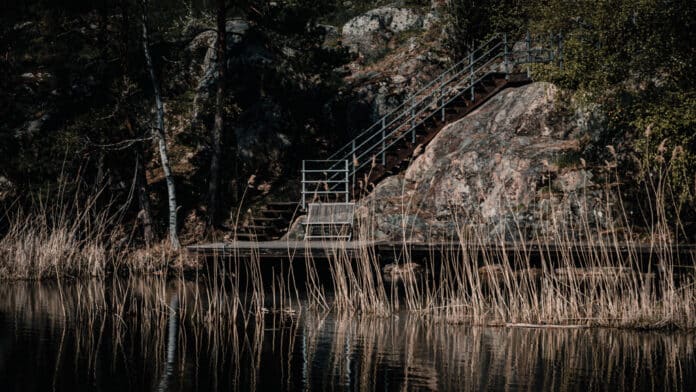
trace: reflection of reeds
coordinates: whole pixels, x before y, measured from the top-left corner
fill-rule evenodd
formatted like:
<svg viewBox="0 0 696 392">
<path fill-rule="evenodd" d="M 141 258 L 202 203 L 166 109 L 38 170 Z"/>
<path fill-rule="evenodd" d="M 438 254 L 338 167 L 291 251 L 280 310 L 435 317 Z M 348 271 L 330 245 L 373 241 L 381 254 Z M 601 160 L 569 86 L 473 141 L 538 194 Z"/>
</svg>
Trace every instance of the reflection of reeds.
<svg viewBox="0 0 696 392">
<path fill-rule="evenodd" d="M 610 385 L 626 390 L 678 390 L 692 374 L 683 370 L 693 367 L 694 336 L 686 334 L 641 333 L 598 329 L 578 329 L 472 328 L 440 323 L 433 323 L 406 315 L 399 318 L 361 317 L 338 314 L 333 317 L 311 318 L 303 324 L 307 350 L 303 373 L 316 389 L 329 389 L 336 386 L 349 386 L 362 390 L 502 390 L 514 385 L 516 390 L 604 390 Z M 639 369 L 653 369 L 645 373 Z"/>
<path fill-rule="evenodd" d="M 253 384 L 257 376 L 265 325 L 263 317 L 237 318 L 237 314 L 254 314 L 252 309 L 240 306 L 256 306 L 253 302 L 239 301 L 239 291 L 229 286 L 216 286 L 181 280 L 169 281 L 165 278 L 151 278 L 61 283 L 55 282 L 16 282 L 0 286 L 0 312 L 11 315 L 18 326 L 34 328 L 48 328 L 52 334 L 65 337 L 66 333 L 71 337 L 69 346 L 61 341 L 56 365 L 58 369 L 62 356 L 71 357 L 80 362 L 75 368 L 76 373 L 92 374 L 98 368 L 105 345 L 111 350 L 109 357 L 114 364 L 135 356 L 151 367 L 153 382 L 163 390 L 174 380 L 173 374 L 181 372 L 186 366 L 186 361 L 205 356 L 210 363 L 200 364 L 215 369 L 225 366 L 232 371 L 228 359 L 233 357 L 235 366 L 243 362 L 248 366 L 231 373 L 231 379 L 224 382 L 238 386 Z M 47 343 L 39 338 L 36 342 L 38 352 L 46 349 L 39 345 Z M 72 355 L 64 354 L 72 349 Z"/>
<path fill-rule="evenodd" d="M 58 377 L 61 358 L 75 358 L 74 371 L 95 374 L 102 361 L 115 363 L 136 361 L 148 365 L 147 387 L 173 385 L 184 377 L 205 389 L 252 390 L 270 385 L 276 388 L 312 390 L 340 389 L 379 390 L 499 390 L 514 385 L 517 390 L 602 390 L 612 386 L 622 389 L 679 390 L 693 374 L 695 341 L 692 334 L 631 332 L 614 329 L 574 328 L 570 329 L 474 327 L 440 322 L 404 311 L 386 318 L 351 313 L 306 311 L 299 315 L 280 313 L 233 322 L 230 315 L 222 315 L 214 322 L 206 322 L 208 302 L 226 298 L 199 283 L 178 280 L 169 282 L 155 279 L 64 284 L 59 288 L 56 284 L 17 283 L 0 287 L 0 312 L 13 315 L 16 324 L 49 329 L 60 345 L 55 368 Z M 264 367 L 279 368 L 281 376 L 270 380 L 264 377 Z M 44 352 L 45 340 L 37 339 L 35 348 L 27 347 L 26 351 Z M 177 321 L 180 326 L 174 336 L 170 334 Z M 179 298 L 179 307 L 173 305 L 172 298 Z M 192 373 L 185 369 L 201 369 Z"/>
</svg>

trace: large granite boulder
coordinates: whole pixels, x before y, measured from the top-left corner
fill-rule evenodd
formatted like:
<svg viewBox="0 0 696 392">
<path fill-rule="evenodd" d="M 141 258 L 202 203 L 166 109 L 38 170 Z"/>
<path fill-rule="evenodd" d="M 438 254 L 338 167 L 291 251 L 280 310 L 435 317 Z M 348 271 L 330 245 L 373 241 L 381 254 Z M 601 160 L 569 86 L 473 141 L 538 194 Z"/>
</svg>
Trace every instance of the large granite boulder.
<svg viewBox="0 0 696 392">
<path fill-rule="evenodd" d="M 584 167 L 579 155 L 581 127 L 570 119 L 561 119 L 555 108 L 557 88 L 549 83 L 534 83 L 522 87 L 505 89 L 468 116 L 445 127 L 413 161 L 405 173 L 382 180 L 369 196 L 360 201 L 357 216 L 359 224 L 369 225 L 370 230 L 360 230 L 379 240 L 433 241 L 456 238 L 465 227 L 474 227 L 492 241 L 522 236 L 529 237 L 552 235 L 567 228 L 573 222 L 584 220 L 593 227 L 607 225 L 605 193 L 594 184 L 592 171 Z"/>
</svg>

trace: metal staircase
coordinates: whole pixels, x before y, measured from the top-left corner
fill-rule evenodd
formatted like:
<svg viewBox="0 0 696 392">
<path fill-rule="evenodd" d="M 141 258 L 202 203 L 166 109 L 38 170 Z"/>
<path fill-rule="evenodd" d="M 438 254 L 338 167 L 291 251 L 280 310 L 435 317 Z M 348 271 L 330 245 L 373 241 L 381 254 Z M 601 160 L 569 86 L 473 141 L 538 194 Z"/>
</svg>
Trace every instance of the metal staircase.
<svg viewBox="0 0 696 392">
<path fill-rule="evenodd" d="M 325 160 L 303 161 L 301 209 L 305 209 L 308 203 L 327 202 L 347 202 L 368 192 L 368 185 L 375 183 L 385 176 L 395 174 L 408 165 L 414 151 L 419 145 L 424 146 L 450 121 L 463 117 L 505 87 L 531 82 L 528 68 L 522 71 L 521 66 L 534 63 L 557 63 L 562 66 L 562 39 L 561 35 L 549 36 L 532 36 L 528 34 L 512 48 L 506 34 L 496 34 L 464 58 L 413 94 L 394 110 L 381 118 Z"/>
<path fill-rule="evenodd" d="M 462 59 L 412 95 L 396 108 L 378 120 L 325 160 L 305 160 L 302 164 L 302 197 L 299 203 L 270 203 L 259 212 L 260 216 L 252 217 L 249 225 L 236 228 L 235 239 L 252 241 L 273 240 L 283 237 L 294 217 L 307 211 L 310 204 L 318 211 L 326 209 L 316 204 L 332 202 L 332 209 L 354 208 L 350 201 L 369 193 L 369 186 L 387 176 L 395 174 L 408 166 L 418 146 L 424 147 L 445 125 L 466 115 L 506 87 L 520 85 L 531 82 L 527 65 L 534 63 L 556 63 L 562 67 L 562 39 L 561 35 L 539 36 L 526 35 L 522 40 L 509 41 L 507 34 L 496 34 Z M 313 224 L 309 219 L 305 225 L 307 238 L 340 238 L 325 232 L 326 227 L 332 230 L 345 224 L 343 215 L 315 214 L 321 218 Z"/>
</svg>

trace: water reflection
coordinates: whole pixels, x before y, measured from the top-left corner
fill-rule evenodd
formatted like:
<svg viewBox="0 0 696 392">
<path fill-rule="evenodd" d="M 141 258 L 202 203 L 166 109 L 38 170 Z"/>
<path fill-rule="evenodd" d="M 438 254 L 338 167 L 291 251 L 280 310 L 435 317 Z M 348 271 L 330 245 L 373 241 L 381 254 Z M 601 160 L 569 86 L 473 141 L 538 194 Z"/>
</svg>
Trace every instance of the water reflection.
<svg viewBox="0 0 696 392">
<path fill-rule="evenodd" d="M 101 391 L 141 390 L 183 391 L 188 390 L 399 390 L 477 390 L 649 390 L 653 391 L 696 390 L 694 348 L 696 336 L 692 333 L 665 333 L 596 329 L 535 329 L 483 328 L 435 323 L 405 314 L 381 318 L 356 315 L 302 311 L 266 314 L 262 317 L 223 316 L 225 306 L 210 303 L 234 299 L 192 282 L 153 279 L 67 285 L 18 283 L 0 286 L 0 391 L 90 390 Z"/>
</svg>

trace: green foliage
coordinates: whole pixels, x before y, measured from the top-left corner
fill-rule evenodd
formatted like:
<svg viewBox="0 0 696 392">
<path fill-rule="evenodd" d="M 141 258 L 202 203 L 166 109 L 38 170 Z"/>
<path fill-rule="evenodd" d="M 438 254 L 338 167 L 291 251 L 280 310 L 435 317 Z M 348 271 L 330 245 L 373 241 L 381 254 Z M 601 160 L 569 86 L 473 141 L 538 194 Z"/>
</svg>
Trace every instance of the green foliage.
<svg viewBox="0 0 696 392">
<path fill-rule="evenodd" d="M 460 58 L 478 43 L 493 33 L 502 32 L 515 34 L 526 29 L 529 9 L 529 2 L 518 0 L 486 0 L 482 1 L 468 0 L 451 0 L 446 4 L 445 23 L 448 34 L 445 44 L 452 55 L 456 58 Z"/>
<path fill-rule="evenodd" d="M 616 142 L 628 156 L 637 154 L 643 173 L 667 169 L 671 184 L 682 201 L 693 200 L 693 185 L 695 169 L 696 143 L 694 132 L 696 128 L 696 101 L 694 94 L 696 67 L 693 60 L 696 46 L 696 2 L 680 0 L 609 0 L 571 2 L 554 0 L 540 3 L 533 8 L 532 28 L 538 31 L 558 31 L 564 34 L 564 66 L 562 70 L 541 69 L 541 76 L 562 86 L 589 94 L 591 100 L 599 104 L 608 117 L 605 139 Z"/>
</svg>

